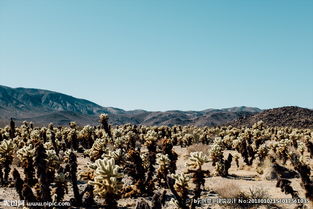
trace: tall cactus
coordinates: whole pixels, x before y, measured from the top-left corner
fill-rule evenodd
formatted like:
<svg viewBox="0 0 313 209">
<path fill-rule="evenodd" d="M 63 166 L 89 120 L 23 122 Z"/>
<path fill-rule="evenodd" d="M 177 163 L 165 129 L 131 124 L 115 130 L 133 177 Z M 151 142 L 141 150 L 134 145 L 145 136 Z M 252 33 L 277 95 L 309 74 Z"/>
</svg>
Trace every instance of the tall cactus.
<svg viewBox="0 0 313 209">
<path fill-rule="evenodd" d="M 122 187 L 123 184 L 121 180 L 123 176 L 119 171 L 119 166 L 115 165 L 115 161 L 112 157 L 111 159 L 103 158 L 105 159 L 100 159 L 96 160 L 95 165 L 96 167 L 94 180 L 88 183 L 94 186 L 94 193 L 98 196 L 104 198 L 106 207 L 108 208 L 117 209 L 117 200 L 120 196 L 120 191 Z"/>
</svg>

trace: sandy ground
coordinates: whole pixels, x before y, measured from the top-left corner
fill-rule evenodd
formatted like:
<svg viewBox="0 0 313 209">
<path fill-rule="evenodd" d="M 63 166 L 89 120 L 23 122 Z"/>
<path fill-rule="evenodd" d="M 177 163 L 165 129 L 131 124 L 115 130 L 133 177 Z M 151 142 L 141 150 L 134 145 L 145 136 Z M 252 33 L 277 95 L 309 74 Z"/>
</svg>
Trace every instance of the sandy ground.
<svg viewBox="0 0 313 209">
<path fill-rule="evenodd" d="M 256 166 L 249 167 L 243 166 L 243 162 L 240 160 L 240 166 L 238 169 L 233 161 L 229 172 L 230 176 L 226 178 L 215 176 L 206 178 L 205 186 L 205 190 L 202 194 L 202 198 L 215 198 L 219 197 L 218 192 L 222 193 L 232 194 L 239 190 L 243 192 L 248 192 L 251 190 L 261 189 L 265 191 L 270 198 L 291 198 L 291 195 L 286 195 L 279 190 L 281 189 L 276 187 L 276 180 L 266 180 L 263 175 L 256 173 Z M 186 171 L 185 163 L 187 159 L 188 149 L 175 146 L 174 149 L 179 156 L 177 163 L 177 174 Z M 5 187 L 7 188 L 0 187 L 0 200 L 19 200 L 18 195 L 13 187 Z M 119 208 L 135 208 L 136 204 L 140 198 L 126 198 L 118 200 Z M 292 182 L 291 186 L 298 191 L 301 198 L 304 198 L 304 192 L 300 185 L 301 180 L 298 177 L 293 179 L 290 179 Z M 78 160 L 78 172 L 87 168 L 87 163 L 90 160 L 79 155 Z M 203 204 L 197 208 L 212 208 L 216 209 L 221 208 L 226 208 L 221 205 L 216 205 Z M 286 209 L 292 209 L 297 206 L 294 204 L 280 204 L 279 207 Z M 212 175 L 214 171 L 214 166 L 213 168 L 210 162 L 204 165 L 203 169 L 208 169 Z M 74 195 L 69 187 L 69 192 L 65 197 L 65 201 L 68 201 Z M 175 208 L 167 200 L 164 209 L 170 209 Z M 81 190 L 88 184 L 81 180 L 79 186 Z M 171 192 L 167 191 L 167 199 L 171 200 Z M 13 208 L 9 207 L 3 206 L 3 202 L 0 202 L 0 208 Z M 234 151 L 226 151 L 225 156 L 229 153 Z M 267 207 L 261 206 L 257 208 L 265 208 Z M 307 204 L 308 208 L 313 208 Z M 97 199 L 100 204 L 101 200 Z M 145 199 L 149 202 L 149 198 Z M 234 208 L 230 206 L 229 208 Z"/>
</svg>

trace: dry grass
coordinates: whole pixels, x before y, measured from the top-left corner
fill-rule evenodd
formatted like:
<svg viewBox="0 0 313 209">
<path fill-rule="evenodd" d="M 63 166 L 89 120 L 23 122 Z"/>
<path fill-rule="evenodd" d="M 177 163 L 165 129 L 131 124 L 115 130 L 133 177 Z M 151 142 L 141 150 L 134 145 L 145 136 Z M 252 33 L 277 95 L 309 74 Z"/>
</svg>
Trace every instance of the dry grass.
<svg viewBox="0 0 313 209">
<path fill-rule="evenodd" d="M 219 187 L 217 187 L 214 189 L 216 193 L 217 193 L 223 198 L 233 198 L 238 196 L 241 192 L 240 188 L 236 185 L 237 184 L 232 183 L 229 182 L 224 184 Z"/>
<path fill-rule="evenodd" d="M 268 199 L 269 197 L 268 193 L 261 187 L 258 187 L 250 188 L 248 192 L 244 192 L 240 190 L 240 189 L 236 184 L 232 183 L 226 183 L 219 187 L 215 188 L 215 192 L 218 193 L 221 198 L 234 199 L 240 199 L 244 200 L 255 199 Z M 264 204 L 258 203 L 260 204 L 244 203 L 240 203 L 236 203 L 231 205 L 226 205 L 223 207 L 228 208 L 248 208 L 250 209 L 255 208 L 259 208 L 261 205 L 265 208 L 280 208 L 279 206 L 272 204 Z"/>
</svg>

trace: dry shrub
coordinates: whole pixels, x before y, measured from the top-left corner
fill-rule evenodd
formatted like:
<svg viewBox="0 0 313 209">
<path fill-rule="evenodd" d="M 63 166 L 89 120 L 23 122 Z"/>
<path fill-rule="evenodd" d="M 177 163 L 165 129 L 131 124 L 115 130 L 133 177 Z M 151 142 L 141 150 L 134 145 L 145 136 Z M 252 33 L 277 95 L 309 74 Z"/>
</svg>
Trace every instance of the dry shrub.
<svg viewBox="0 0 313 209">
<path fill-rule="evenodd" d="M 192 153 L 193 152 L 201 152 L 206 155 L 209 155 L 209 151 L 208 153 L 210 147 L 211 146 L 207 145 L 201 143 L 197 143 L 197 144 L 190 145 L 187 149 L 188 150 L 188 154 Z"/>
<path fill-rule="evenodd" d="M 217 187 L 213 190 L 217 193 L 223 198 L 233 198 L 238 196 L 241 192 L 240 188 L 235 184 L 233 183 L 228 182 L 228 183 L 223 184 L 219 187 Z"/>
<path fill-rule="evenodd" d="M 236 184 L 230 183 L 225 183 L 227 184 L 223 184 L 223 186 L 215 188 L 214 190 L 219 194 L 220 198 L 235 199 L 241 199 L 245 200 L 252 199 L 268 199 L 269 197 L 268 193 L 261 187 L 259 187 L 249 188 L 249 192 L 244 192 L 240 190 L 240 189 Z M 272 204 L 265 204 L 260 203 L 256 204 L 248 203 L 240 203 L 236 203 L 227 205 L 221 205 L 222 207 L 229 208 L 248 208 L 246 209 L 260 208 L 260 206 L 264 206 L 264 208 L 280 208 L 279 206 Z"/>
</svg>

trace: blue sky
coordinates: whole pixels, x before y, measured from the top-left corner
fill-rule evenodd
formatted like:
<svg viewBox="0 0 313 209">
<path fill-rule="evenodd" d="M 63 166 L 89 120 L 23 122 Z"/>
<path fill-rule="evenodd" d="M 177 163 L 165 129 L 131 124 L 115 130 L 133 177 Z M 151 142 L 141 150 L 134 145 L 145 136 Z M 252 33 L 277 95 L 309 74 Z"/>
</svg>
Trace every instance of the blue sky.
<svg viewBox="0 0 313 209">
<path fill-rule="evenodd" d="M 167 110 L 173 109 L 190 110 L 200 110 L 210 108 L 220 108 L 245 105 L 263 108 L 269 108 L 290 105 L 313 108 L 313 1 L 309 0 L 194 0 L 117 0 L 103 1 L 97 0 L 85 1 L 73 0 L 29 1 L 0 0 L 0 84 L 15 87 L 27 87 L 47 89 L 57 91 L 93 101 L 101 105 L 128 109 Z"/>
</svg>

